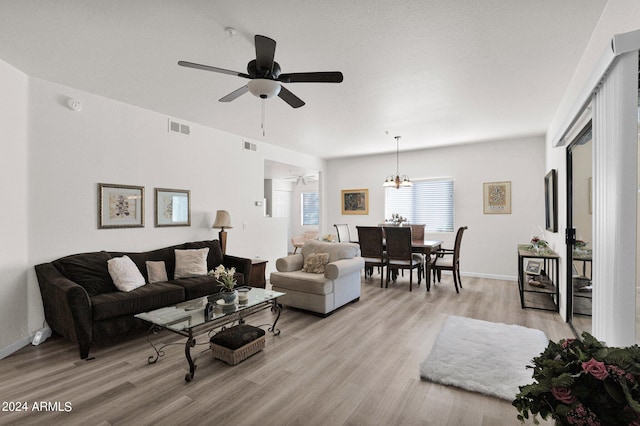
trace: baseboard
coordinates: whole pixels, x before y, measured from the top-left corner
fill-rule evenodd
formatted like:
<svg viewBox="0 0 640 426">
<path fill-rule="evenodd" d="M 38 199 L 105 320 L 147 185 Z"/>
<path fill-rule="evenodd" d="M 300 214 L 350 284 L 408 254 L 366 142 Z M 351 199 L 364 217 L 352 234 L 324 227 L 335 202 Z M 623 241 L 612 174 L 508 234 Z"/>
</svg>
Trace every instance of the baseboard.
<svg viewBox="0 0 640 426">
<path fill-rule="evenodd" d="M 18 341 L 6 347 L 0 349 L 0 360 L 10 355 L 26 346 L 30 344 L 33 337 L 33 335 L 24 337 Z"/>
<path fill-rule="evenodd" d="M 468 277 L 481 278 L 501 280 L 509 281 L 513 281 L 517 282 L 517 276 L 501 275 L 493 274 L 489 274 L 473 272 L 462 272 L 459 274 L 463 277 Z"/>
</svg>

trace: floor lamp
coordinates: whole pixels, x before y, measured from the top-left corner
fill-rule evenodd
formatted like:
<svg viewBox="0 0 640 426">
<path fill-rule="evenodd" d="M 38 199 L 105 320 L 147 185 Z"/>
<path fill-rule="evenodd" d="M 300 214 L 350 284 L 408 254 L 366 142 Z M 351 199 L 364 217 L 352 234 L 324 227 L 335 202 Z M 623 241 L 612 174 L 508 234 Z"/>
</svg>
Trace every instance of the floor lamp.
<svg viewBox="0 0 640 426">
<path fill-rule="evenodd" d="M 222 255 L 226 254 L 226 249 L 227 233 L 224 228 L 232 228 L 231 223 L 230 216 L 228 212 L 224 210 L 217 210 L 216 215 L 212 228 L 221 229 L 219 233 L 219 240 L 221 245 Z"/>
</svg>

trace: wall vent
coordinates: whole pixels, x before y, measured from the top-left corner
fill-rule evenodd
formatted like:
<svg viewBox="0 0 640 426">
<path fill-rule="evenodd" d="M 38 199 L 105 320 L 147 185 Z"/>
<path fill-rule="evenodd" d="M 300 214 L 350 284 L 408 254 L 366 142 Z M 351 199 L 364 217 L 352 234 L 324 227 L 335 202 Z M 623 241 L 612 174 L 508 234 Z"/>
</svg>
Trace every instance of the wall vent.
<svg viewBox="0 0 640 426">
<path fill-rule="evenodd" d="M 246 150 L 253 151 L 257 151 L 257 146 L 255 143 L 247 142 L 249 141 L 244 141 L 244 149 Z"/>
<path fill-rule="evenodd" d="M 169 132 L 178 133 L 186 135 L 190 135 L 190 129 L 188 125 L 183 123 L 180 123 L 169 118 L 168 123 L 169 123 L 168 130 Z"/>
</svg>

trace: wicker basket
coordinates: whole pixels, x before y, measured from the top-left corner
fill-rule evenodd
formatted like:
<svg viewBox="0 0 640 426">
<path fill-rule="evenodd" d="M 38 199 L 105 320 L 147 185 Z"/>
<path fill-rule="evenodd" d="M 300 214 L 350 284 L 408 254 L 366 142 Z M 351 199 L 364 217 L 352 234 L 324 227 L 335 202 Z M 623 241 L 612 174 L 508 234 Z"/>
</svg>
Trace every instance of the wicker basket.
<svg viewBox="0 0 640 426">
<path fill-rule="evenodd" d="M 255 340 L 235 350 L 224 347 L 214 343 L 210 343 L 214 359 L 215 358 L 221 360 L 231 365 L 235 365 L 251 356 L 265 348 L 265 336 L 261 336 Z"/>
</svg>

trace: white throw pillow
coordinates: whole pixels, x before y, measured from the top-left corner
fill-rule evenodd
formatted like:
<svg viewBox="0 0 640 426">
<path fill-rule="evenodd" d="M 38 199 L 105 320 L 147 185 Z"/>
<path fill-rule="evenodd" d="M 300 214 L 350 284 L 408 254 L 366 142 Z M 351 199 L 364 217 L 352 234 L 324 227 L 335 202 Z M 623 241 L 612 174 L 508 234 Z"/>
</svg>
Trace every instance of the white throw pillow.
<svg viewBox="0 0 640 426">
<path fill-rule="evenodd" d="M 176 279 L 190 277 L 207 275 L 207 259 L 209 248 L 201 248 L 203 249 L 175 250 L 175 257 L 176 263 L 174 275 Z"/>
<path fill-rule="evenodd" d="M 124 292 L 128 292 L 145 285 L 145 279 L 133 261 L 126 255 L 124 256 L 110 259 L 107 261 L 108 267 L 108 271 L 117 289 Z"/>
<path fill-rule="evenodd" d="M 146 261 L 146 265 L 148 277 L 148 282 L 151 283 L 160 282 L 164 282 L 168 281 L 165 263 L 164 261 Z"/>
</svg>

